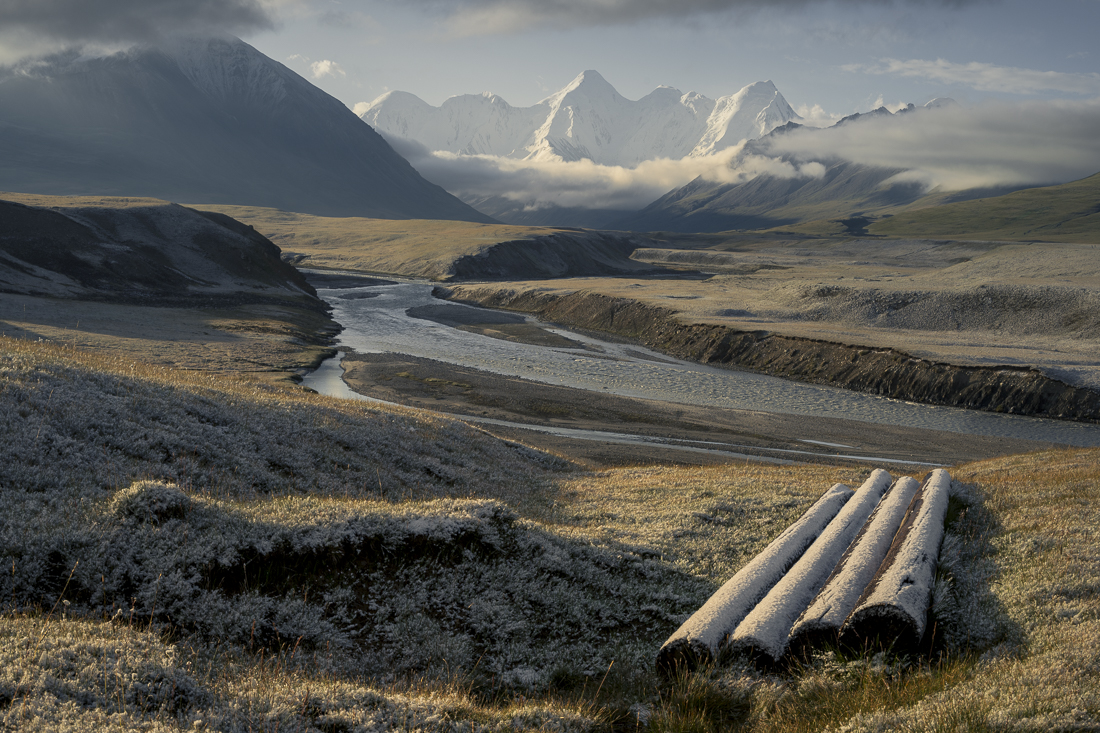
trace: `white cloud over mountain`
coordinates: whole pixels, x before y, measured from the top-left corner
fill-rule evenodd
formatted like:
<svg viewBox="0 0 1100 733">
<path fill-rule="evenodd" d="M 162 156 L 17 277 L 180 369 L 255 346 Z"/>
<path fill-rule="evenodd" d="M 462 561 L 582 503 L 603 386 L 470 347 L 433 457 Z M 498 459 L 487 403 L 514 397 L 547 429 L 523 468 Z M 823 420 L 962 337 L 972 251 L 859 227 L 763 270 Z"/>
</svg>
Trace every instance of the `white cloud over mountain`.
<svg viewBox="0 0 1100 733">
<path fill-rule="evenodd" d="M 684 185 L 697 178 L 720 183 L 739 183 L 766 173 L 780 178 L 819 177 L 824 174 L 824 166 L 813 161 L 798 164 L 759 155 L 742 155 L 743 146 L 739 145 L 708 156 L 649 160 L 632 167 L 598 164 L 590 160 L 523 160 L 491 155 L 463 155 L 442 151 L 431 151 L 418 143 L 392 138 L 391 143 L 426 178 L 466 200 L 498 196 L 535 208 L 552 205 L 571 208 L 635 210 L 643 207 L 670 190 Z"/>
<path fill-rule="evenodd" d="M 853 64 L 842 67 L 847 71 L 925 79 L 942 83 L 960 85 L 980 91 L 1019 94 L 1036 94 L 1046 92 L 1059 92 L 1091 96 L 1100 95 L 1100 73 L 1074 73 L 1046 71 L 996 65 L 982 62 L 954 63 L 942 59 L 932 60 L 911 59 L 901 60 L 887 58 L 874 65 Z"/>
<path fill-rule="evenodd" d="M 311 75 L 316 79 L 320 79 L 326 76 L 347 76 L 344 70 L 337 62 L 326 59 L 310 63 Z"/>
<path fill-rule="evenodd" d="M 821 130 L 797 130 L 769 141 L 768 150 L 778 155 L 792 155 L 799 159 L 841 158 L 866 165 L 906 169 L 899 179 L 919 181 L 929 187 L 938 186 L 948 190 L 1007 185 L 1034 185 L 1063 182 L 1094 174 L 1100 167 L 1100 100 L 1082 102 L 1054 101 L 1013 103 L 991 102 L 970 108 L 951 106 L 859 120 L 854 123 Z"/>
<path fill-rule="evenodd" d="M 524 160 L 492 155 L 468 155 L 432 150 L 414 142 L 390 137 L 391 143 L 428 179 L 467 200 L 498 196 L 536 208 L 551 206 L 628 210 L 641 208 L 662 195 L 697 178 L 717 183 L 740 183 L 764 174 L 782 178 L 820 178 L 830 161 L 842 159 L 866 165 L 906 170 L 895 178 L 947 190 L 1014 185 L 1042 185 L 1078 179 L 1100 170 L 1100 102 L 998 102 L 967 108 L 955 105 L 922 109 L 895 115 L 868 116 L 847 124 L 824 129 L 803 128 L 757 141 L 748 149 L 742 144 L 706 156 L 648 160 L 634 166 L 602 165 L 589 160 Z"/>
</svg>

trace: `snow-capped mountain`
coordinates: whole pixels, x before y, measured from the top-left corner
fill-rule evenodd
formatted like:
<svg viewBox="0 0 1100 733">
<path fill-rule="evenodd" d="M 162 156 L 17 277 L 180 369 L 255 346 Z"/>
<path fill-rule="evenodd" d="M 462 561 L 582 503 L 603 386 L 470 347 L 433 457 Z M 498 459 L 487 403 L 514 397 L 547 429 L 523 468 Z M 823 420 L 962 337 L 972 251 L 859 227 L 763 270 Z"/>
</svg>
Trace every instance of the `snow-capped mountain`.
<svg viewBox="0 0 1100 733">
<path fill-rule="evenodd" d="M 257 205 L 322 215 L 490 220 L 424 178 L 381 137 L 340 102 L 284 66 L 234 37 L 177 39 L 104 56 L 85 56 L 73 51 L 0 69 L 0 190 L 40 193 L 150 196 L 183 202 Z"/>
<path fill-rule="evenodd" d="M 396 91 L 379 96 L 360 116 L 383 135 L 413 140 L 433 150 L 441 150 L 461 154 L 483 154 L 527 160 L 591 160 L 600 164 L 632 167 L 646 160 L 708 155 L 737 144 L 744 139 L 754 139 L 789 121 L 801 119 L 769 80 L 752 84 L 732 95 L 713 100 L 699 94 L 661 86 L 638 101 L 626 100 L 596 71 L 585 71 L 562 89 L 531 107 L 519 108 L 490 93 L 454 96 L 435 108 L 409 93 Z"/>
</svg>

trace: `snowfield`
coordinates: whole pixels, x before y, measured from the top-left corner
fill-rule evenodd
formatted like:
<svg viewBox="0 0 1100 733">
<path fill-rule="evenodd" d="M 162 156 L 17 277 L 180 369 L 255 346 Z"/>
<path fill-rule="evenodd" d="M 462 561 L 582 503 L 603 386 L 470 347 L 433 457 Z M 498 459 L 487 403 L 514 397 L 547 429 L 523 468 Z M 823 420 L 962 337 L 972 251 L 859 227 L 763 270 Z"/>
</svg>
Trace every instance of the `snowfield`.
<svg viewBox="0 0 1100 733">
<path fill-rule="evenodd" d="M 624 99 L 598 72 L 590 70 L 579 74 L 570 84 L 531 107 L 517 108 L 493 93 L 456 95 L 435 108 L 408 92 L 390 91 L 372 101 L 359 116 L 383 135 L 416 141 L 433 151 L 444 151 L 464 155 L 485 155 L 533 161 L 577 161 L 586 159 L 601 165 L 633 167 L 644 161 L 708 156 L 734 146 L 747 139 L 755 139 L 788 122 L 801 120 L 770 81 L 755 82 L 730 95 L 713 100 L 694 92 L 683 93 L 671 87 L 660 87 L 639 101 Z"/>
</svg>

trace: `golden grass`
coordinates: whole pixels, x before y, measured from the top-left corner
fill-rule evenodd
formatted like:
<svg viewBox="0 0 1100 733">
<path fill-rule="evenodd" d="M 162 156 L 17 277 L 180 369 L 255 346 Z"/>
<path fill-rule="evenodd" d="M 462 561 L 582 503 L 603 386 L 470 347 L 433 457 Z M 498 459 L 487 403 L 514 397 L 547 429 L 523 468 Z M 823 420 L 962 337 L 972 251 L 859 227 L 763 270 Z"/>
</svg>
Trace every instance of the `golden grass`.
<svg viewBox="0 0 1100 733">
<path fill-rule="evenodd" d="M 288 305 L 250 305 L 216 309 L 152 307 L 0 294 L 0 335 L 19 340 L 44 340 L 82 352 L 93 352 L 125 360 L 180 369 L 243 375 L 269 382 L 289 384 L 294 375 L 313 368 L 333 351 L 319 335 L 334 331 L 334 323 L 320 312 Z"/>
<path fill-rule="evenodd" d="M 979 583 L 980 605 L 960 610 L 976 637 L 931 660 L 864 659 L 822 654 L 804 668 L 769 676 L 741 667 L 703 671 L 670 684 L 658 678 L 646 662 L 664 639 L 640 627 L 594 626 L 601 662 L 590 669 L 565 664 L 531 688 L 504 683 L 502 674 L 485 674 L 478 661 L 366 679 L 349 674 L 343 651 L 287 644 L 262 654 L 243 645 L 214 645 L 186 635 L 167 640 L 141 620 L 64 617 L 65 607 L 0 615 L 0 650 L 7 666 L 0 678 L 0 719 L 14 729 L 189 729 L 198 717 L 223 730 L 354 730 L 376 724 L 430 730 L 489 730 L 878 731 L 1094 729 L 1100 721 L 1100 450 L 1065 450 L 995 459 L 953 468 L 952 476 L 969 486 L 966 519 L 959 519 L 943 582 Z M 794 519 L 832 482 L 859 483 L 867 471 L 851 467 L 732 465 L 702 468 L 630 468 L 591 473 L 508 474 L 457 490 L 508 505 L 521 515 L 511 532 L 542 544 L 538 563 L 576 563 L 586 552 L 618 573 L 642 572 L 655 605 L 649 612 L 668 629 L 683 619 L 667 606 L 697 604 Z M 186 403 L 194 392 L 206 404 L 230 400 L 243 428 L 256 421 L 273 441 L 285 430 L 301 444 L 314 430 L 373 431 L 382 440 L 391 429 L 402 434 L 429 415 L 407 410 L 381 411 L 318 396 L 260 389 L 251 380 L 172 370 L 53 345 L 2 340 L 3 351 L 97 373 L 118 375 L 146 408 L 154 407 L 141 384 L 174 389 L 165 399 Z M 316 536 L 352 519 L 384 522 L 470 522 L 471 504 L 373 498 L 352 474 L 351 499 L 342 499 L 339 473 L 324 497 L 278 491 L 272 500 L 246 494 L 225 504 L 197 493 L 194 499 L 209 516 L 231 509 L 227 527 L 281 527 L 286 536 Z M 442 440 L 479 441 L 500 470 L 509 459 L 481 433 L 449 429 L 442 420 L 428 432 Z M 30 406 L 29 436 L 61 419 L 62 407 L 42 396 Z M 385 580 L 395 593 L 422 594 L 412 576 Z M 400 463 L 429 448 L 403 439 L 405 453 L 392 456 Z M 493 610 L 491 585 L 470 603 Z M 70 376 L 51 383 L 44 375 L 41 389 L 59 389 Z M 450 580 L 444 574 L 431 577 L 428 588 Z M 508 662 L 521 670 L 526 659 Z M 46 511 L 28 498 L 32 511 Z"/>
<path fill-rule="evenodd" d="M 453 260 L 465 255 L 474 255 L 499 242 L 536 237 L 561 231 L 555 228 L 515 226 L 432 220 L 399 220 L 323 217 L 257 207 L 196 205 L 197 209 L 217 211 L 250 225 L 281 248 L 298 266 L 337 269 L 438 279 L 446 276 Z"/>
</svg>

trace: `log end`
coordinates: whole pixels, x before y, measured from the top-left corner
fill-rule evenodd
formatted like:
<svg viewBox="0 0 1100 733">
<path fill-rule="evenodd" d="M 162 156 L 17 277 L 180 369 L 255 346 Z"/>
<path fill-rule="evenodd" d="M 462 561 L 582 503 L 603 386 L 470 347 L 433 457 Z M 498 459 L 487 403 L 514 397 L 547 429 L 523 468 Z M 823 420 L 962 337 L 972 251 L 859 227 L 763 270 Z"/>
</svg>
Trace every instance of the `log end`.
<svg viewBox="0 0 1100 733">
<path fill-rule="evenodd" d="M 885 604 L 877 604 L 859 609 L 845 624 L 840 633 L 840 645 L 848 649 L 858 651 L 872 651 L 889 650 L 899 653 L 914 653 L 919 651 L 925 625 L 924 619 L 915 619 L 895 605 Z"/>
<path fill-rule="evenodd" d="M 788 643 L 787 657 L 795 662 L 804 663 L 808 662 L 813 651 L 839 646 L 840 640 L 840 629 L 833 625 L 821 623 L 822 624 L 802 624 L 791 636 Z"/>
<path fill-rule="evenodd" d="M 698 639 L 680 638 L 666 643 L 658 652 L 656 660 L 656 670 L 666 678 L 671 678 L 691 672 L 700 667 L 715 662 L 715 656 L 709 646 Z"/>
<path fill-rule="evenodd" d="M 751 637 L 746 637 L 735 640 L 731 639 L 722 648 L 719 655 L 719 663 L 725 665 L 737 660 L 748 662 L 761 671 L 773 671 L 778 668 L 785 649 L 779 651 L 778 657 L 766 645 Z"/>
</svg>

